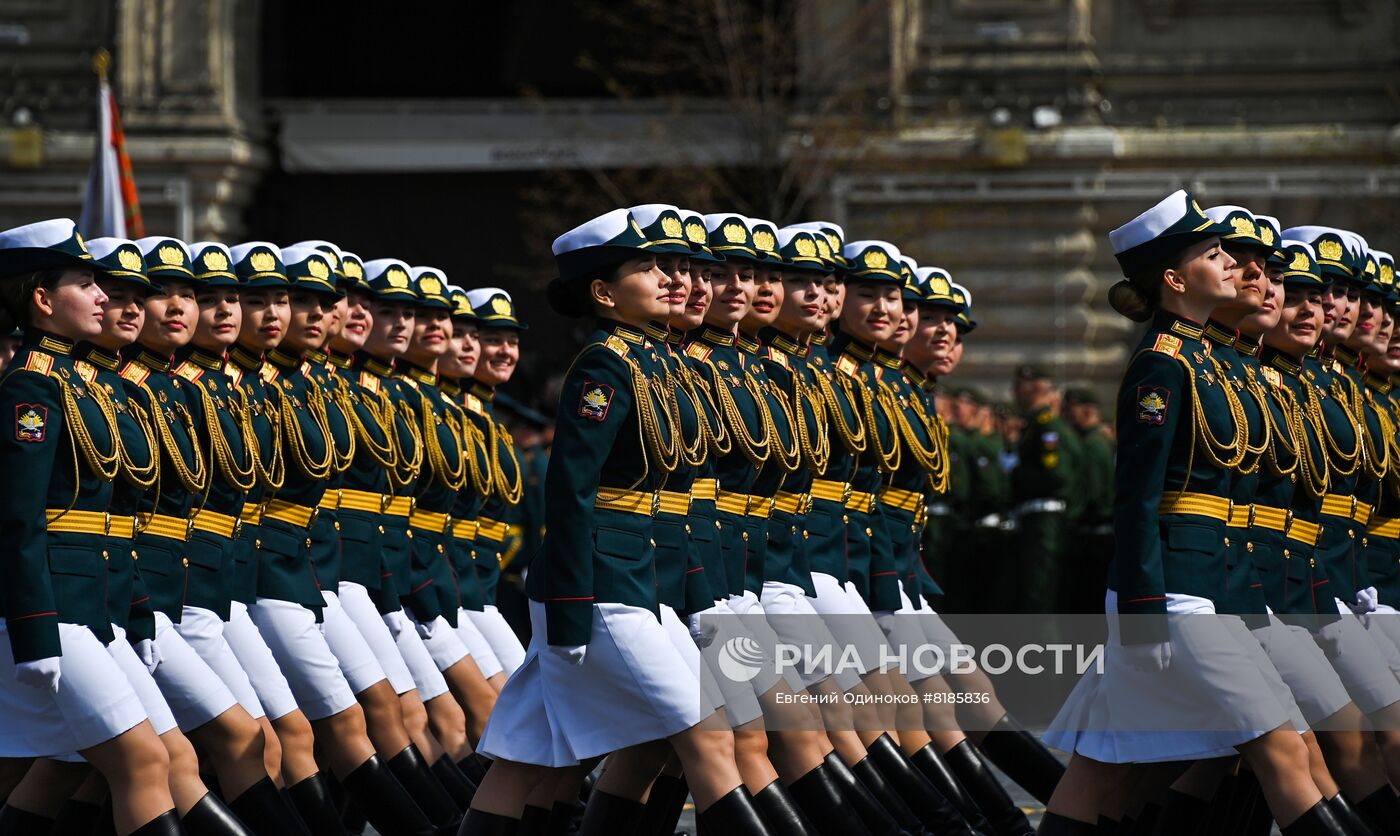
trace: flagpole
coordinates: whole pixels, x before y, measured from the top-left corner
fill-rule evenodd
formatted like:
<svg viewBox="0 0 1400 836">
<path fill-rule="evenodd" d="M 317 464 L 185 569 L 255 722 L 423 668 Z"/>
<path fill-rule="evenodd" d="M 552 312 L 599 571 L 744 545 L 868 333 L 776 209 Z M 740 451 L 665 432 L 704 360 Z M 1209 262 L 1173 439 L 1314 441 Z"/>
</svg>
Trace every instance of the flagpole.
<svg viewBox="0 0 1400 836">
<path fill-rule="evenodd" d="M 108 84 L 108 72 L 111 61 L 111 54 L 106 48 L 99 48 L 94 55 L 93 60 L 93 69 L 99 77 L 100 84 Z"/>
</svg>

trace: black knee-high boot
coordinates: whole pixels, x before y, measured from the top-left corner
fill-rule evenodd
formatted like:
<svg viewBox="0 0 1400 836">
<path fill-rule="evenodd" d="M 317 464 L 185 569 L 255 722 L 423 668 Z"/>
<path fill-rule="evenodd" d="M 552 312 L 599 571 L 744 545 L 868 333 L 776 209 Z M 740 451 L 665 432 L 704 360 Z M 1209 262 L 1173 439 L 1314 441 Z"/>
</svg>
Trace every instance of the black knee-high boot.
<svg viewBox="0 0 1400 836">
<path fill-rule="evenodd" d="M 959 781 L 967 790 L 998 836 L 1022 836 L 1034 832 L 1024 812 L 1014 803 L 1009 794 L 993 772 L 990 765 L 971 741 L 965 739 L 942 756 Z"/>
<path fill-rule="evenodd" d="M 817 830 L 780 781 L 776 780 L 752 797 L 754 805 L 759 811 L 761 818 L 773 833 L 796 836 L 817 836 Z"/>
<path fill-rule="evenodd" d="M 839 787 L 846 801 L 851 804 L 861 819 L 874 836 L 889 836 L 906 832 L 892 812 L 884 807 L 881 802 L 867 786 L 858 779 L 853 771 L 834 752 L 825 757 L 825 764 L 833 780 Z M 896 798 L 895 800 L 911 818 L 912 814 Z"/>
<path fill-rule="evenodd" d="M 645 806 L 639 801 L 628 799 L 595 789 L 590 795 L 579 830 L 579 836 L 630 836 L 637 833 L 637 827 Z"/>
<path fill-rule="evenodd" d="M 316 836 L 346 836 L 340 812 L 335 804 L 327 778 L 322 773 L 317 773 L 288 788 L 287 794 L 308 830 Z"/>
<path fill-rule="evenodd" d="M 1357 809 L 1352 806 L 1343 794 L 1339 793 L 1330 799 L 1326 799 L 1329 807 L 1337 818 L 1343 825 L 1349 836 L 1378 836 L 1375 830 L 1369 826 Z M 1393 826 L 1400 826 L 1400 821 L 1396 821 Z"/>
<path fill-rule="evenodd" d="M 1037 737 L 1022 727 L 1008 714 L 996 723 L 980 742 L 980 747 L 999 769 L 1043 804 L 1047 804 L 1056 784 L 1065 772 L 1065 766 Z"/>
<path fill-rule="evenodd" d="M 491 760 L 477 753 L 473 753 L 457 763 L 474 785 L 479 786 L 491 764 Z"/>
<path fill-rule="evenodd" d="M 77 801 L 71 799 L 62 805 L 50 831 L 51 836 L 93 836 L 102 808 L 100 804 Z"/>
<path fill-rule="evenodd" d="M 185 831 L 182 829 L 177 812 L 172 809 L 135 830 L 130 836 L 184 836 Z"/>
<path fill-rule="evenodd" d="M 567 836 L 571 831 L 577 816 L 581 817 L 582 813 L 579 804 L 565 801 L 555 801 L 552 807 L 548 830 L 549 836 Z"/>
<path fill-rule="evenodd" d="M 741 785 L 712 804 L 697 816 L 697 825 L 706 832 L 728 836 L 771 836 L 776 833 L 766 826 L 746 788 Z"/>
<path fill-rule="evenodd" d="M 435 836 L 438 830 L 389 769 L 376 756 L 372 756 L 345 777 L 342 782 L 348 794 L 363 811 L 370 823 L 384 836 Z"/>
<path fill-rule="evenodd" d="M 1355 805 L 1357 809 L 1374 830 L 1382 833 L 1395 828 L 1400 821 L 1400 799 L 1392 788 L 1387 784 L 1359 801 Z"/>
<path fill-rule="evenodd" d="M 415 745 L 411 744 L 387 762 L 388 769 L 431 822 L 438 827 L 458 824 L 465 809 L 459 807 L 433 773 Z"/>
<path fill-rule="evenodd" d="M 457 836 L 517 836 L 521 822 L 517 819 L 470 809 L 466 814 L 457 832 Z"/>
<path fill-rule="evenodd" d="M 53 826 L 55 820 L 7 805 L 0 809 L 0 836 L 31 836 L 49 833 Z"/>
<path fill-rule="evenodd" d="M 853 803 L 846 800 L 839 783 L 825 762 L 802 776 L 789 787 L 792 797 L 815 825 L 820 836 L 872 836 L 872 832 L 862 820 Z"/>
<path fill-rule="evenodd" d="M 943 796 L 913 765 L 888 735 L 881 735 L 867 747 L 871 760 L 924 826 L 936 833 L 952 836 L 974 836 L 978 833 L 959 812 L 949 799 Z"/>
<path fill-rule="evenodd" d="M 1338 820 L 1325 800 L 1320 801 L 1292 823 L 1281 829 L 1283 836 L 1347 836 L 1347 831 L 1342 823 Z"/>
<path fill-rule="evenodd" d="M 519 823 L 518 836 L 545 836 L 549 821 L 551 810 L 528 804 L 524 806 Z"/>
<path fill-rule="evenodd" d="M 1095 836 L 1097 829 L 1096 825 L 1083 822 L 1046 812 L 1036 833 L 1040 836 Z"/>
<path fill-rule="evenodd" d="M 459 765 L 448 756 L 444 755 L 437 760 L 431 767 L 432 772 L 459 808 L 464 811 L 469 808 L 476 791 L 477 787 L 461 769 Z"/>
<path fill-rule="evenodd" d="M 662 773 L 654 781 L 647 801 L 636 831 L 637 836 L 672 836 L 689 793 L 688 784 L 684 777 Z"/>
<path fill-rule="evenodd" d="M 212 792 L 207 792 L 181 819 L 181 824 L 188 836 L 262 836 L 262 832 L 253 830 Z"/>
<path fill-rule="evenodd" d="M 247 789 L 228 804 L 229 808 L 259 836 L 310 836 L 310 833 L 287 800 L 277 788 L 270 778 L 265 777 Z"/>
<path fill-rule="evenodd" d="M 970 793 L 970 789 L 953 770 L 945 755 L 939 753 L 931 742 L 908 757 L 921 774 L 950 802 L 975 830 L 991 834 L 994 829 L 978 803 Z M 965 740 L 960 746 L 971 746 Z"/>
<path fill-rule="evenodd" d="M 1174 834 L 1198 833 L 1202 827 L 1209 809 L 1209 803 L 1194 796 L 1174 790 L 1169 789 L 1164 807 L 1159 819 L 1157 832 L 1163 836 Z"/>
</svg>

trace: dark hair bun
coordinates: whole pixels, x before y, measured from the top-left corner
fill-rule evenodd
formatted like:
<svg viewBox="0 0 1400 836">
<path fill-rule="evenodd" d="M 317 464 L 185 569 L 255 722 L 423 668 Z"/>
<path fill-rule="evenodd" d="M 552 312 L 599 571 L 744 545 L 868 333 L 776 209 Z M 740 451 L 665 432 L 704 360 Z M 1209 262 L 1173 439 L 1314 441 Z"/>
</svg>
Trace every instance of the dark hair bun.
<svg viewBox="0 0 1400 836">
<path fill-rule="evenodd" d="M 1153 306 L 1147 296 L 1131 281 L 1125 279 L 1117 282 L 1109 289 L 1108 300 L 1111 306 L 1122 315 L 1136 322 L 1145 322 L 1152 318 Z"/>
<path fill-rule="evenodd" d="M 559 277 L 550 281 L 546 289 L 546 298 L 551 308 L 560 315 L 569 318 L 581 318 L 587 314 L 588 310 L 580 296 L 578 289 L 564 282 Z"/>
</svg>

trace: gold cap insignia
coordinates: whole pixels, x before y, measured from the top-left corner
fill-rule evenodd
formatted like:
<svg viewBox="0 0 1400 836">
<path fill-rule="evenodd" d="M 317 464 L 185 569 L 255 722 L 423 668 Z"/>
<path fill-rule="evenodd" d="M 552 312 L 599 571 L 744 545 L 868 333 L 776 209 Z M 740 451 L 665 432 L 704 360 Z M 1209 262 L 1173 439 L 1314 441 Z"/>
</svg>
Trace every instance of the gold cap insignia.
<svg viewBox="0 0 1400 836">
<path fill-rule="evenodd" d="M 707 240 L 705 228 L 700 222 L 692 222 L 685 225 L 685 232 L 687 240 L 693 243 L 702 244 Z"/>
<path fill-rule="evenodd" d="M 941 276 L 934 275 L 930 279 L 930 288 L 933 294 L 937 296 L 948 296 L 951 290 L 949 282 Z"/>
<path fill-rule="evenodd" d="M 494 296 L 490 301 L 490 305 L 493 312 L 498 315 L 504 316 L 508 316 L 512 315 L 512 306 L 510 301 L 503 296 Z"/>
<path fill-rule="evenodd" d="M 815 239 L 816 244 L 819 257 L 826 260 L 830 260 L 832 252 L 831 248 L 824 235 Z"/>
<path fill-rule="evenodd" d="M 834 233 L 825 233 L 830 249 L 834 253 L 840 253 L 842 248 L 842 243 L 840 238 Z"/>
<path fill-rule="evenodd" d="M 1394 268 L 1390 265 L 1386 264 L 1382 264 L 1380 268 L 1380 283 L 1388 287 L 1394 283 Z"/>
<path fill-rule="evenodd" d="M 402 289 L 409 287 L 409 278 L 406 272 L 398 268 L 391 268 L 386 272 L 385 279 L 388 285 L 392 288 Z"/>
<path fill-rule="evenodd" d="M 159 248 L 157 255 L 159 259 L 164 265 L 177 266 L 183 265 L 184 261 L 184 254 L 179 248 L 172 245 L 167 245 Z"/>
<path fill-rule="evenodd" d="M 765 230 L 759 230 L 753 234 L 754 243 L 757 248 L 766 252 L 773 252 L 776 246 L 776 241 L 773 234 Z"/>
<path fill-rule="evenodd" d="M 451 303 L 452 301 L 454 315 L 471 315 L 473 312 L 469 302 L 465 293 L 456 293 L 451 296 Z"/>
<path fill-rule="evenodd" d="M 206 270 L 217 272 L 227 271 L 229 264 L 228 259 L 221 251 L 214 249 L 209 249 L 203 256 L 202 261 Z"/>
<path fill-rule="evenodd" d="M 815 256 L 817 251 L 816 243 L 812 239 L 804 237 L 797 237 L 794 243 L 795 249 L 800 256 L 809 257 Z"/>
<path fill-rule="evenodd" d="M 333 250 L 321 248 L 317 248 L 333 268 L 338 268 L 340 265 L 340 260 Z"/>
<path fill-rule="evenodd" d="M 274 270 L 276 266 L 276 258 L 269 252 L 262 251 L 251 254 L 248 261 L 255 271 L 262 272 L 266 272 Z"/>
<path fill-rule="evenodd" d="M 1339 241 L 1329 240 L 1320 241 L 1317 246 L 1318 253 L 1321 258 L 1332 261 L 1338 261 L 1342 258 L 1343 250 L 1342 246 Z"/>
<path fill-rule="evenodd" d="M 888 266 L 888 257 L 884 252 L 877 250 L 870 250 L 863 257 L 863 263 L 866 268 L 873 269 L 882 269 Z"/>
<path fill-rule="evenodd" d="M 1252 237 L 1256 237 L 1257 235 L 1254 224 L 1249 219 L 1242 217 L 1236 217 L 1231 219 L 1231 224 L 1234 230 L 1237 235 L 1244 235 Z"/>
<path fill-rule="evenodd" d="M 326 261 L 314 257 L 308 260 L 307 267 L 307 271 L 312 277 L 323 280 L 328 278 L 330 272 L 330 268 Z"/>
<path fill-rule="evenodd" d="M 343 271 L 347 277 L 358 279 L 362 279 L 364 275 L 362 265 L 356 261 L 347 260 L 342 262 Z"/>
<path fill-rule="evenodd" d="M 1295 253 L 1294 259 L 1289 266 L 1289 270 L 1308 271 L 1311 269 L 1310 261 L 1306 253 L 1300 251 Z"/>
<path fill-rule="evenodd" d="M 1260 224 L 1258 227 L 1260 241 L 1271 247 L 1274 243 L 1274 233 L 1272 228 L 1266 224 Z"/>
<path fill-rule="evenodd" d="M 966 305 L 966 298 L 962 291 L 956 290 L 952 290 L 951 295 L 953 300 L 960 305 Z"/>
<path fill-rule="evenodd" d="M 442 292 L 442 285 L 438 278 L 430 274 L 422 276 L 419 281 L 420 290 L 426 295 L 440 295 Z"/>
<path fill-rule="evenodd" d="M 661 222 L 663 233 L 669 238 L 680 238 L 683 230 L 681 221 L 675 217 L 665 216 Z"/>
<path fill-rule="evenodd" d="M 728 243 L 735 244 L 740 244 L 745 242 L 747 237 L 745 228 L 740 223 L 732 222 L 724 225 L 722 230 L 724 238 Z"/>
<path fill-rule="evenodd" d="M 140 271 L 143 266 L 143 262 L 138 253 L 123 248 L 118 251 L 118 261 L 124 269 L 131 271 Z"/>
<path fill-rule="evenodd" d="M 1364 269 L 1364 273 L 1369 275 L 1371 274 L 1375 274 L 1376 270 L 1376 263 L 1374 259 L 1368 258 Z"/>
</svg>

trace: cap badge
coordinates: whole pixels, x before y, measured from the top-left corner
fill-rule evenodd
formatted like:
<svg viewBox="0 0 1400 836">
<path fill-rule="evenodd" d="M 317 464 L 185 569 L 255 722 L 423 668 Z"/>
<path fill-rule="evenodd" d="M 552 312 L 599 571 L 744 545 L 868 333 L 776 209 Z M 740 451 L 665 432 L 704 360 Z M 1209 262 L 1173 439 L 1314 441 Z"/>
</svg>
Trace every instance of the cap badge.
<svg viewBox="0 0 1400 836">
<path fill-rule="evenodd" d="M 741 224 L 734 222 L 724 224 L 722 232 L 725 239 L 728 243 L 735 244 L 740 244 L 745 242 L 747 236 L 745 229 Z"/>
<path fill-rule="evenodd" d="M 825 234 L 830 248 L 833 253 L 839 253 L 842 248 L 841 239 L 835 234 L 829 232 Z"/>
<path fill-rule="evenodd" d="M 960 305 L 966 305 L 966 296 L 960 291 L 954 290 L 952 293 L 952 297 L 955 302 Z"/>
<path fill-rule="evenodd" d="M 307 264 L 307 271 L 312 277 L 323 280 L 328 278 L 330 271 L 328 264 L 324 260 L 317 258 L 310 258 Z"/>
<path fill-rule="evenodd" d="M 229 265 L 228 259 L 221 251 L 212 249 L 205 253 L 202 259 L 205 269 L 211 271 L 218 272 L 227 270 Z"/>
<path fill-rule="evenodd" d="M 1234 230 L 1235 234 L 1253 237 L 1256 237 L 1256 232 L 1254 224 L 1248 219 L 1243 217 L 1236 217 L 1231 219 L 1231 224 Z"/>
<path fill-rule="evenodd" d="M 706 235 L 704 225 L 698 222 L 692 222 L 685 225 L 685 232 L 687 240 L 691 243 L 702 244 L 706 242 Z"/>
<path fill-rule="evenodd" d="M 271 253 L 263 251 L 252 253 L 249 258 L 249 262 L 256 272 L 268 272 L 274 270 L 276 266 L 276 259 Z"/>
<path fill-rule="evenodd" d="M 888 258 L 885 253 L 878 250 L 870 250 L 863 257 L 863 263 L 866 268 L 873 269 L 882 269 L 888 266 Z"/>
<path fill-rule="evenodd" d="M 490 305 L 493 312 L 498 315 L 504 316 L 508 316 L 512 315 L 512 306 L 510 301 L 503 296 L 494 296 L 490 301 Z"/>
<path fill-rule="evenodd" d="M 349 278 L 363 279 L 363 268 L 360 263 L 355 261 L 346 260 L 342 262 L 342 270 Z"/>
<path fill-rule="evenodd" d="M 1272 228 L 1266 224 L 1259 224 L 1259 237 L 1264 244 L 1271 246 L 1274 244 L 1274 233 Z"/>
<path fill-rule="evenodd" d="M 409 287 L 409 279 L 407 273 L 398 268 L 392 268 L 387 271 L 385 278 L 388 285 L 392 288 L 402 289 Z"/>
<path fill-rule="evenodd" d="M 1376 264 L 1374 260 L 1368 258 L 1367 262 L 1365 266 L 1364 273 L 1369 275 L 1376 273 Z"/>
<path fill-rule="evenodd" d="M 1380 270 L 1380 284 L 1388 286 L 1394 283 L 1394 270 L 1392 266 L 1386 264 L 1382 264 Z"/>
<path fill-rule="evenodd" d="M 831 248 L 824 235 L 815 239 L 816 244 L 819 257 L 828 260 L 831 258 Z"/>
<path fill-rule="evenodd" d="M 141 257 L 136 253 L 130 250 L 124 249 L 118 250 L 118 261 L 123 268 L 130 271 L 141 271 L 143 264 Z"/>
<path fill-rule="evenodd" d="M 1318 253 L 1321 258 L 1332 261 L 1338 261 L 1342 258 L 1343 250 L 1342 245 L 1338 241 L 1329 239 L 1318 243 Z"/>
<path fill-rule="evenodd" d="M 423 293 L 427 295 L 440 295 L 442 291 L 442 284 L 434 275 L 427 275 L 420 279 L 420 288 Z"/>
<path fill-rule="evenodd" d="M 815 241 L 809 238 L 800 237 L 795 240 L 795 249 L 800 256 L 809 257 L 816 255 L 817 248 Z"/>
<path fill-rule="evenodd" d="M 948 281 L 942 277 L 936 275 L 931 277 L 929 284 L 930 288 L 934 295 L 939 296 L 948 296 L 950 292 L 950 285 Z"/>
<path fill-rule="evenodd" d="M 759 249 L 768 252 L 774 251 L 776 245 L 776 241 L 773 234 L 765 230 L 759 230 L 753 234 L 755 246 Z"/>
<path fill-rule="evenodd" d="M 1294 259 L 1289 266 L 1289 270 L 1307 271 L 1311 269 L 1310 261 L 1306 253 L 1300 251 L 1295 253 Z"/>
<path fill-rule="evenodd" d="M 184 260 L 183 254 L 179 248 L 170 245 L 166 245 L 159 248 L 157 255 L 161 262 L 166 265 L 177 266 L 182 265 Z"/>
<path fill-rule="evenodd" d="M 661 223 L 663 232 L 668 238 L 679 238 L 682 233 L 682 224 L 679 219 L 670 216 L 662 217 Z"/>
</svg>

